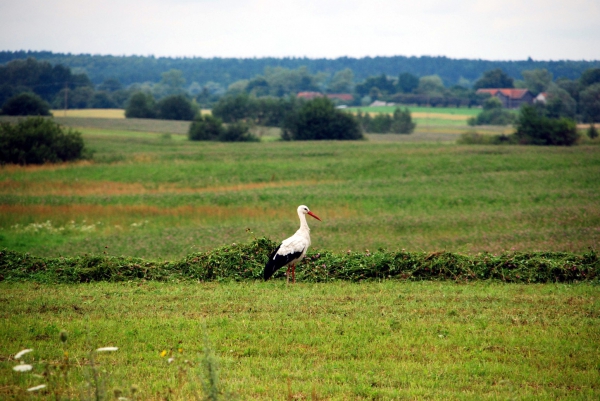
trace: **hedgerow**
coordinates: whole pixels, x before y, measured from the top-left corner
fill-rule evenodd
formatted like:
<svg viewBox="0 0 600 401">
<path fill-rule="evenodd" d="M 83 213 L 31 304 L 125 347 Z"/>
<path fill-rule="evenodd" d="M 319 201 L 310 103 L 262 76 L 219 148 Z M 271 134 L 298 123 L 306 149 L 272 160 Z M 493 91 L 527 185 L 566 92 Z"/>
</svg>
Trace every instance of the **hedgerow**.
<svg viewBox="0 0 600 401">
<path fill-rule="evenodd" d="M 596 252 L 592 250 L 582 255 L 563 252 L 510 252 L 497 255 L 482 253 L 475 255 L 464 255 L 448 252 L 412 252 L 400 251 L 352 252 L 338 253 L 316 250 L 308 253 L 306 258 L 297 266 L 296 277 L 298 281 L 321 282 L 344 280 L 356 282 L 366 280 L 451 280 L 459 282 L 478 280 L 491 280 L 505 282 L 526 283 L 573 282 L 585 281 L 598 283 L 600 278 L 600 261 Z M 9 250 L 0 250 L 0 279 L 8 282 L 31 281 L 43 283 L 73 283 L 107 281 L 113 282 L 135 280 L 178 281 L 224 281 L 261 280 L 263 269 L 269 254 L 278 244 L 264 237 L 245 244 L 233 244 L 205 252 L 191 254 L 178 261 L 149 261 L 138 258 L 95 255 L 68 257 L 44 258 Z M 284 277 L 285 269 L 280 269 L 274 277 Z"/>
</svg>

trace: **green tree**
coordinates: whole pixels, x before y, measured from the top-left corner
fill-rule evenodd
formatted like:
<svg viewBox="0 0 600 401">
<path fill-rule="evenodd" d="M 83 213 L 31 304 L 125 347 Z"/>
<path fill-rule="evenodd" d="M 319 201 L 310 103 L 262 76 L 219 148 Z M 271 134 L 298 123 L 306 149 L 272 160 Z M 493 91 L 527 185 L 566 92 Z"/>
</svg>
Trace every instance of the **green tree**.
<svg viewBox="0 0 600 401">
<path fill-rule="evenodd" d="M 393 120 L 390 128 L 392 133 L 403 134 L 409 134 L 413 132 L 417 124 L 413 122 L 410 111 L 406 107 L 403 112 L 398 106 L 393 113 Z"/>
<path fill-rule="evenodd" d="M 17 124 L 0 123 L 0 164 L 10 163 L 24 165 L 62 162 L 75 160 L 90 157 L 90 153 L 86 151 L 81 133 L 69 129 L 65 131 L 56 123 L 50 119 L 41 117 L 34 117 L 19 121 Z"/>
<path fill-rule="evenodd" d="M 104 91 L 99 91 L 94 93 L 91 100 L 89 104 L 91 108 L 102 109 L 106 109 L 117 108 L 118 104 L 114 101 L 112 97 L 108 92 Z"/>
<path fill-rule="evenodd" d="M 282 138 L 288 140 L 351 140 L 362 139 L 363 136 L 358 123 L 354 117 L 335 108 L 334 103 L 325 97 L 320 97 L 302 104 L 297 112 L 289 113 L 283 127 Z"/>
<path fill-rule="evenodd" d="M 579 93 L 579 106 L 584 120 L 590 122 L 596 122 L 600 121 L 600 83 L 594 83 Z"/>
<path fill-rule="evenodd" d="M 475 90 L 479 89 L 488 88 L 514 88 L 514 79 L 506 74 L 502 69 L 498 68 L 497 69 L 486 71 L 481 78 L 476 81 L 473 86 Z"/>
<path fill-rule="evenodd" d="M 210 114 L 202 115 L 199 113 L 194 119 L 189 129 L 188 136 L 190 140 L 205 141 L 218 141 L 224 130 L 222 120 Z"/>
<path fill-rule="evenodd" d="M 519 144 L 544 145 L 571 146 L 576 143 L 578 136 L 576 125 L 574 121 L 566 118 L 552 119 L 544 115 L 543 112 L 530 105 L 524 105 L 521 109 L 516 125 L 517 130 L 514 135 Z"/>
<path fill-rule="evenodd" d="M 212 113 L 217 117 L 221 118 L 223 122 L 228 123 L 235 122 L 253 117 L 255 114 L 255 104 L 247 94 L 240 94 L 236 96 L 228 96 L 222 97 L 212 109 Z"/>
<path fill-rule="evenodd" d="M 161 76 L 162 77 L 160 83 L 156 86 L 155 90 L 156 94 L 160 97 L 168 96 L 181 95 L 185 93 L 184 86 L 186 81 L 181 70 L 173 69 L 162 73 Z"/>
<path fill-rule="evenodd" d="M 197 111 L 190 100 L 183 95 L 171 95 L 162 99 L 158 102 L 156 107 L 158 111 L 158 118 L 168 120 L 182 120 L 189 121 L 193 120 Z"/>
<path fill-rule="evenodd" d="M 576 117 L 576 110 L 577 106 L 576 101 L 572 98 L 568 92 L 552 82 L 547 89 L 548 97 L 546 104 L 547 115 L 552 118 L 556 118 L 565 117 L 573 119 Z"/>
<path fill-rule="evenodd" d="M 419 93 L 424 94 L 439 96 L 443 93 L 445 88 L 442 79 L 437 75 L 432 75 L 428 76 L 420 77 L 418 87 L 416 91 Z"/>
<path fill-rule="evenodd" d="M 354 81 L 354 74 L 352 70 L 348 68 L 341 70 L 336 72 L 328 86 L 328 91 L 331 93 L 349 93 L 353 91 Z"/>
<path fill-rule="evenodd" d="M 522 75 L 524 78 L 525 87 L 535 95 L 545 91 L 552 82 L 553 78 L 552 74 L 548 70 L 544 69 L 536 69 L 534 70 L 530 70 L 522 71 Z"/>
<path fill-rule="evenodd" d="M 255 96 L 265 96 L 269 94 L 270 90 L 269 84 L 265 78 L 261 76 L 257 76 L 248 82 L 245 88 L 245 91 L 254 95 Z"/>
<path fill-rule="evenodd" d="M 111 92 L 115 92 L 123 89 L 123 86 L 120 81 L 116 78 L 108 78 L 103 81 L 103 83 L 98 86 L 98 90 L 102 91 Z"/>
<path fill-rule="evenodd" d="M 359 97 L 363 97 L 368 95 L 371 96 L 371 93 L 375 93 L 379 96 L 382 95 L 393 94 L 395 90 L 394 82 L 390 79 L 384 74 L 380 74 L 382 75 L 367 78 L 363 83 L 356 85 L 355 90 Z"/>
<path fill-rule="evenodd" d="M 126 118 L 156 118 L 157 115 L 155 101 L 153 96 L 149 93 L 139 92 L 135 92 L 129 100 L 125 110 L 125 114 Z"/>
<path fill-rule="evenodd" d="M 579 83 L 582 89 L 592 85 L 595 84 L 600 83 L 600 68 L 590 68 L 582 73 L 579 80 Z"/>
<path fill-rule="evenodd" d="M 47 116 L 51 115 L 49 104 L 37 95 L 32 93 L 22 93 L 7 100 L 2 106 L 1 114 L 10 115 L 21 115 L 19 116 L 30 115 Z"/>
<path fill-rule="evenodd" d="M 399 75 L 397 83 L 397 90 L 402 93 L 411 93 L 415 91 L 419 85 L 419 78 L 411 73 L 406 72 Z"/>
</svg>

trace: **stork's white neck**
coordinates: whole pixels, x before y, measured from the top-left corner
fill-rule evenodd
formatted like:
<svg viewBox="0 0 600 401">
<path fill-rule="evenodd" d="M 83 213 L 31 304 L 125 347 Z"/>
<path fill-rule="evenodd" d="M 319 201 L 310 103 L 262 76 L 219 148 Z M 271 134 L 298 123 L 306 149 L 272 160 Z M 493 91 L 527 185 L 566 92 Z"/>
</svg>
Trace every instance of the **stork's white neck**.
<svg viewBox="0 0 600 401">
<path fill-rule="evenodd" d="M 299 211 L 298 213 L 300 221 L 300 227 L 299 231 L 305 231 L 310 232 L 310 229 L 307 223 L 306 216 L 306 214 Z"/>
</svg>

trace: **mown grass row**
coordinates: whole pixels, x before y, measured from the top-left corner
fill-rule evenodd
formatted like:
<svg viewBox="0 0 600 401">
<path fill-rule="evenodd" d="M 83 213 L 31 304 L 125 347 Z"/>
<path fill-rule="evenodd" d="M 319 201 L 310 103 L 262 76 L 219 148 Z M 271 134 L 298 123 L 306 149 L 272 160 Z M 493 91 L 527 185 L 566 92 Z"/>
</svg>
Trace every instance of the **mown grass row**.
<svg viewBox="0 0 600 401">
<path fill-rule="evenodd" d="M 498 255 L 483 253 L 470 256 L 447 252 L 423 253 L 401 251 L 393 252 L 382 250 L 361 253 L 357 252 L 336 253 L 316 250 L 308 253 L 305 259 L 297 268 L 297 279 L 301 281 L 318 282 L 341 280 L 355 281 L 388 279 L 411 280 L 452 280 L 460 282 L 476 280 L 490 280 L 521 283 L 573 282 L 584 281 L 598 282 L 600 277 L 600 261 L 596 252 L 592 250 L 582 255 L 560 252 L 505 253 Z M 112 282 L 135 280 L 180 281 L 190 280 L 209 281 L 224 281 L 261 280 L 264 265 L 270 252 L 276 247 L 276 243 L 266 238 L 260 238 L 245 244 L 234 244 L 205 252 L 191 254 L 180 260 L 160 262 L 127 257 L 117 257 L 105 255 L 88 255 L 73 257 L 43 258 L 8 250 L 0 251 L 0 269 L 1 279 L 9 282 L 20 281 L 31 281 L 45 283 L 73 283 L 107 281 Z M 281 269 L 274 277 L 283 277 L 285 269 Z"/>
</svg>

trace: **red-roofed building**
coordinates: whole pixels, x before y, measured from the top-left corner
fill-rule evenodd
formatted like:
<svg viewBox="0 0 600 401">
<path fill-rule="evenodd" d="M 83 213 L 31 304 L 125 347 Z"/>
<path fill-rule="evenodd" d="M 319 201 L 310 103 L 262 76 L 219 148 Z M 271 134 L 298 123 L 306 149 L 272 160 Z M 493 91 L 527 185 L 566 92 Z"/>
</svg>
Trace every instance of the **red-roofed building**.
<svg viewBox="0 0 600 401">
<path fill-rule="evenodd" d="M 505 108 L 518 108 L 525 103 L 529 104 L 533 104 L 534 98 L 533 94 L 526 89 L 500 88 L 491 88 L 487 89 L 478 89 L 476 93 L 479 94 L 484 93 L 488 93 L 492 96 L 497 97 L 502 103 Z"/>
</svg>

